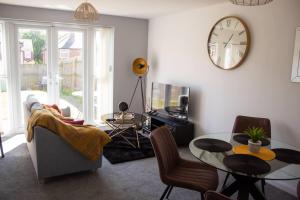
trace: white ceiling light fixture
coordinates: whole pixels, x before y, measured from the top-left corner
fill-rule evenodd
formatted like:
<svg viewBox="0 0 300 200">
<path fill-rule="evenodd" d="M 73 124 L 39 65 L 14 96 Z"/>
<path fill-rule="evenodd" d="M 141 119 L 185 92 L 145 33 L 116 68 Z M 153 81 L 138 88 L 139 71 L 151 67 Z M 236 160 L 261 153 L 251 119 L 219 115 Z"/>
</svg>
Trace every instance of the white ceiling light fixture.
<svg viewBox="0 0 300 200">
<path fill-rule="evenodd" d="M 98 12 L 94 6 L 86 1 L 79 5 L 75 11 L 74 15 L 75 19 L 83 21 L 87 21 L 91 22 L 96 21 L 99 19 L 99 15 Z"/>
<path fill-rule="evenodd" d="M 230 0 L 230 2 L 237 5 L 246 6 L 254 6 L 265 5 L 272 2 L 274 0 Z"/>
</svg>

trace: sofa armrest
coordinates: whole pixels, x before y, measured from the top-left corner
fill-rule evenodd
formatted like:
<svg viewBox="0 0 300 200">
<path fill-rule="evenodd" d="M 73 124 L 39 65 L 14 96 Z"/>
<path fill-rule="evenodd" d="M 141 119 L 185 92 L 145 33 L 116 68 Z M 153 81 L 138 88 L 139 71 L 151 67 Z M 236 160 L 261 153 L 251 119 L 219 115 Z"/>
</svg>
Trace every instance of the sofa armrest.
<svg viewBox="0 0 300 200">
<path fill-rule="evenodd" d="M 101 167 L 102 161 L 102 154 L 99 158 L 99 160 L 95 161 L 90 160 L 81 154 L 69 144 L 66 142 L 59 136 L 47 129 L 39 126 L 34 126 L 34 138 L 31 142 L 27 143 L 36 172 L 39 180 L 45 178 L 78 172 L 80 171 L 95 170 Z"/>
</svg>

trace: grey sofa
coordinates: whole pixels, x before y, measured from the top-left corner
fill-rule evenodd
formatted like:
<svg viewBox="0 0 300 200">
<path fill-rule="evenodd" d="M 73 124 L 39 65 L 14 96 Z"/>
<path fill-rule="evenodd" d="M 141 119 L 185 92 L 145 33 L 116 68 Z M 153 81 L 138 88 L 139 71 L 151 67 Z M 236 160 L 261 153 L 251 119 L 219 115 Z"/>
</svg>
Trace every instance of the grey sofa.
<svg viewBox="0 0 300 200">
<path fill-rule="evenodd" d="M 28 148 L 36 173 L 39 181 L 47 178 L 67 174 L 83 171 L 92 170 L 96 171 L 97 169 L 101 167 L 102 161 L 102 156 L 99 157 L 99 160 L 95 161 L 91 161 L 82 155 L 80 153 L 54 133 L 43 127 L 36 126 L 34 129 L 34 137 L 32 141 L 27 143 Z M 27 121 L 30 116 L 31 112 L 36 109 L 41 109 L 41 104 L 33 96 L 29 96 L 24 104 L 24 108 L 25 126 L 27 126 Z M 24 133 L 27 134 L 27 129 Z"/>
</svg>

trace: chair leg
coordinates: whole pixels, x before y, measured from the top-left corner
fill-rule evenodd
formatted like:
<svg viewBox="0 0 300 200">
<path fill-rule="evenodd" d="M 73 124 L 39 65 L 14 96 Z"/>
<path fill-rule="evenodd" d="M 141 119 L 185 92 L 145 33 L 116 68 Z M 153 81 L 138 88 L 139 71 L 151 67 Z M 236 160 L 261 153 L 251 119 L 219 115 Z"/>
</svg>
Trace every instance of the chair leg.
<svg viewBox="0 0 300 200">
<path fill-rule="evenodd" d="M 3 150 L 2 141 L 1 134 L 0 137 L 0 147 L 1 153 L 1 157 L 4 158 L 4 154 Z"/>
<path fill-rule="evenodd" d="M 224 188 L 225 187 L 230 174 L 231 173 L 227 173 L 226 176 L 226 177 L 223 183 L 222 188 Z"/>
<path fill-rule="evenodd" d="M 166 199 L 168 199 L 171 192 L 173 188 L 173 187 L 172 185 L 168 191 L 167 196 L 166 194 Z"/>
<path fill-rule="evenodd" d="M 139 135 L 138 131 L 135 131 L 136 135 L 136 139 L 138 148 L 140 148 L 140 145 L 139 137 L 138 133 Z"/>
<path fill-rule="evenodd" d="M 168 185 L 164 191 L 160 199 L 161 200 L 163 200 L 166 195 L 168 191 L 171 186 Z"/>
<path fill-rule="evenodd" d="M 261 185 L 262 193 L 265 194 L 265 186 L 266 184 L 265 179 L 262 179 L 261 181 Z"/>
<path fill-rule="evenodd" d="M 201 193 L 201 200 L 204 200 L 205 198 L 203 193 L 201 191 L 200 195 Z"/>
</svg>

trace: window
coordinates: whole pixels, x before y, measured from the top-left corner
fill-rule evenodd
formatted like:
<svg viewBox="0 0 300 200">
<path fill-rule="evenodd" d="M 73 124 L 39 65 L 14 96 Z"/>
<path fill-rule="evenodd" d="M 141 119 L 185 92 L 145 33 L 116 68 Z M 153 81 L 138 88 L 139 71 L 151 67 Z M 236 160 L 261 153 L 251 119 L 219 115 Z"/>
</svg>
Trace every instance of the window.
<svg viewBox="0 0 300 200">
<path fill-rule="evenodd" d="M 4 43 L 4 30 L 3 25 L 4 24 L 0 23 L 0 109 L 1 107 L 0 114 L 0 130 L 4 130 L 6 132 L 9 128 L 9 118 L 8 99 L 7 80 L 7 72 L 5 64 L 5 60 Z"/>
<path fill-rule="evenodd" d="M 71 117 L 79 119 L 84 119 L 90 123 L 97 123 L 101 122 L 101 115 L 112 112 L 113 88 L 113 28 L 75 27 L 68 27 L 68 25 L 60 25 L 56 27 L 55 25 L 46 23 L 40 24 L 34 24 L 19 22 L 5 22 L 9 34 L 8 41 L 9 56 L 8 58 L 10 65 L 6 67 L 2 61 L 5 54 L 3 52 L 3 46 L 2 25 L 0 28 L 0 44 L 1 48 L 0 53 L 0 106 L 6 110 L 1 109 L 2 114 L 0 115 L 1 124 L 7 124 L 8 114 L 12 112 L 13 125 L 15 129 L 19 128 L 23 119 L 23 103 L 29 95 L 34 94 L 42 103 L 51 104 L 57 103 L 62 108 L 67 106 L 71 108 Z M 10 69 L 13 73 L 7 78 L 6 74 L 6 69 Z M 11 92 L 7 91 L 11 88 Z M 11 102 L 7 100 L 11 98 Z"/>
</svg>

